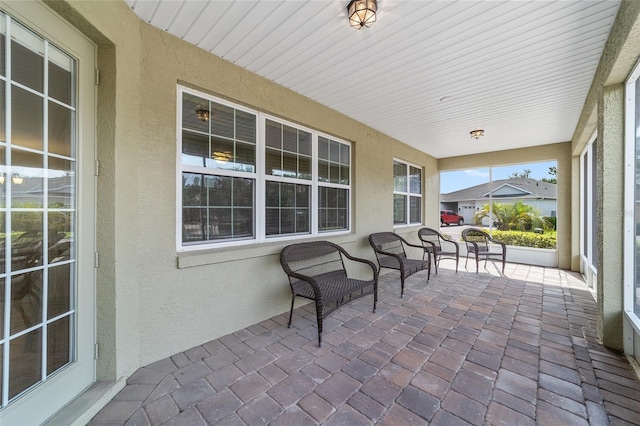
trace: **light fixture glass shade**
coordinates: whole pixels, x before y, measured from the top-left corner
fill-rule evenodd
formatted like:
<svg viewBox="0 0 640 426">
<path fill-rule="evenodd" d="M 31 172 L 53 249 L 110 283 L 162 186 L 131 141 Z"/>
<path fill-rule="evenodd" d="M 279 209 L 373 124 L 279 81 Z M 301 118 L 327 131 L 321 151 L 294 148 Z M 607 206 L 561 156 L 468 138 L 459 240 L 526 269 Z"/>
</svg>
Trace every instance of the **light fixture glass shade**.
<svg viewBox="0 0 640 426">
<path fill-rule="evenodd" d="M 360 29 L 364 27 L 368 27 L 376 21 L 377 4 L 377 0 L 352 0 L 347 7 L 350 24 L 353 28 Z"/>
<path fill-rule="evenodd" d="M 218 151 L 214 151 L 211 156 L 213 160 L 220 164 L 222 164 L 226 163 L 232 159 L 232 154 L 228 152 Z"/>
<path fill-rule="evenodd" d="M 200 120 L 204 121 L 208 121 L 210 117 L 210 111 L 205 109 L 200 109 L 196 111 L 196 117 Z"/>
<path fill-rule="evenodd" d="M 482 129 L 475 129 L 477 130 L 472 130 L 470 133 L 471 138 L 476 139 L 477 139 L 481 138 L 484 134 L 484 130 Z"/>
</svg>

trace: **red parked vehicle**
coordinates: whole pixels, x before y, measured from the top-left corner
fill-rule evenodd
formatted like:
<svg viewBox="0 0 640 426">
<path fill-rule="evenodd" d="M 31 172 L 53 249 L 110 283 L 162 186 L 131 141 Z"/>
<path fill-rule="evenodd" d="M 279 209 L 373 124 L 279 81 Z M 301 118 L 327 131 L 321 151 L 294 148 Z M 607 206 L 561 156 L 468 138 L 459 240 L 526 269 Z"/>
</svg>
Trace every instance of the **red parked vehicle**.
<svg viewBox="0 0 640 426">
<path fill-rule="evenodd" d="M 445 225 L 455 224 L 460 225 L 460 226 L 464 224 L 464 220 L 463 216 L 459 215 L 454 212 L 450 210 L 442 210 L 440 211 L 441 219 L 441 225 Z"/>
</svg>

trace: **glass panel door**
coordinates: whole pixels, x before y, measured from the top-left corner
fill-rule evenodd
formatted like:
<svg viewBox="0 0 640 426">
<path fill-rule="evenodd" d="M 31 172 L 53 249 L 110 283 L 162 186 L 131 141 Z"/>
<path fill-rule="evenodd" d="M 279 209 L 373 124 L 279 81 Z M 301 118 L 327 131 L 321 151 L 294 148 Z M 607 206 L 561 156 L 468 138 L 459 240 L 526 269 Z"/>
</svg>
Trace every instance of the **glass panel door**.
<svg viewBox="0 0 640 426">
<path fill-rule="evenodd" d="M 0 288 L 3 295 L 0 310 L 4 315 L 1 319 L 2 386 L 0 392 L 3 407 L 74 360 L 73 348 L 75 315 L 74 305 L 75 283 L 75 202 L 75 95 L 76 63 L 74 59 L 19 23 L 2 13 L 0 19 L 3 23 L 1 44 L 7 48 L 2 51 L 3 74 L 1 98 L 5 99 L 0 114 L 4 118 L 0 132 L 4 136 L 0 141 Z"/>
<path fill-rule="evenodd" d="M 47 419 L 94 380 L 93 340 L 94 316 L 93 224 L 94 208 L 92 175 L 85 185 L 78 186 L 79 177 L 86 174 L 87 164 L 93 165 L 93 128 L 84 127 L 80 99 L 78 87 L 90 90 L 91 112 L 93 108 L 93 84 L 86 85 L 87 71 L 80 72 L 78 56 L 68 53 L 65 43 L 79 43 L 90 62 L 89 73 L 93 71 L 94 47 L 44 6 L 35 2 L 15 3 L 9 14 L 0 10 L 0 424 L 37 424 Z M 42 23 L 55 30 L 46 34 L 64 34 L 64 43 L 44 37 L 37 29 Z M 79 86 L 79 74 L 85 82 Z M 79 223 L 85 223 L 80 233 Z M 93 117 L 88 123 L 93 127 Z"/>
</svg>

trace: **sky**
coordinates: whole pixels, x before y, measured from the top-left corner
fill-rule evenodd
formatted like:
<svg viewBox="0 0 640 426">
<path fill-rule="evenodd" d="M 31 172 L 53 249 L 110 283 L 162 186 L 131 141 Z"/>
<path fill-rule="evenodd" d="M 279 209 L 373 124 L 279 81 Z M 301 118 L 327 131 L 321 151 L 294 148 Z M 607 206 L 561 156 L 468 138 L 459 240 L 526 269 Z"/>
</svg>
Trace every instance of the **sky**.
<svg viewBox="0 0 640 426">
<path fill-rule="evenodd" d="M 440 192 L 444 194 L 481 184 L 489 181 L 489 167 L 485 168 L 473 169 L 459 171 L 445 172 L 441 172 L 440 179 Z M 530 177 L 535 179 L 550 178 L 554 177 L 549 174 L 549 167 L 553 167 L 557 165 L 556 160 L 551 162 L 531 163 L 526 163 L 517 165 L 496 167 L 492 167 L 491 172 L 493 180 L 503 179 L 507 178 L 514 173 L 523 173 L 525 169 L 531 170 Z"/>
</svg>

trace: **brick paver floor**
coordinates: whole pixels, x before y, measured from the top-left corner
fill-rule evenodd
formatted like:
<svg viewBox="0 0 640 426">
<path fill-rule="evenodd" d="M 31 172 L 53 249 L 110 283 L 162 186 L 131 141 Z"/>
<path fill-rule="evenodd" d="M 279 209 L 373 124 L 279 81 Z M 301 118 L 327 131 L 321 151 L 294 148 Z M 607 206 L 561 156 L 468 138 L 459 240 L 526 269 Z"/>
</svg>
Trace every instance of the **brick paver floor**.
<svg viewBox="0 0 640 426">
<path fill-rule="evenodd" d="M 372 424 L 401 425 L 640 425 L 640 383 L 624 355 L 607 349 L 598 342 L 596 330 L 596 303 L 579 276 L 563 270 L 508 263 L 504 277 L 490 264 L 478 274 L 449 269 L 446 260 L 427 284 L 425 271 L 407 279 L 404 299 L 399 297 L 399 276 L 393 272 L 381 275 L 378 309 L 371 313 L 372 296 L 361 298 L 336 310 L 325 322 L 322 348 L 318 348 L 314 309 L 309 305 L 296 309 L 291 329 L 286 328 L 287 313 L 141 368 L 127 380 L 127 386 L 91 420 L 90 425 L 197 425 L 214 424 L 237 425 L 368 425 Z"/>
</svg>

